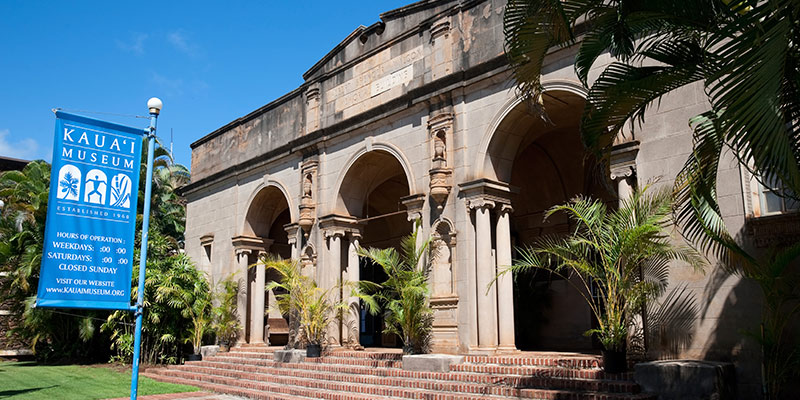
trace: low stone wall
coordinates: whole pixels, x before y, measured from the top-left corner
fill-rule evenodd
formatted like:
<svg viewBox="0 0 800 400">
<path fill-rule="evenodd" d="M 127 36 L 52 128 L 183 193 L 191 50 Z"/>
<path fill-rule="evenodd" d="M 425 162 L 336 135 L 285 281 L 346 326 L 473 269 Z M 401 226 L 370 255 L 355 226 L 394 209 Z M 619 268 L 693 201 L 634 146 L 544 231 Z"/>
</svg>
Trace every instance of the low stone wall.
<svg viewBox="0 0 800 400">
<path fill-rule="evenodd" d="M 643 391 L 650 393 L 658 393 L 660 400 L 724 400 L 736 398 L 736 373 L 733 363 L 704 361 L 698 360 L 670 360 L 639 363 L 635 365 L 634 379 L 641 387 Z"/>
</svg>

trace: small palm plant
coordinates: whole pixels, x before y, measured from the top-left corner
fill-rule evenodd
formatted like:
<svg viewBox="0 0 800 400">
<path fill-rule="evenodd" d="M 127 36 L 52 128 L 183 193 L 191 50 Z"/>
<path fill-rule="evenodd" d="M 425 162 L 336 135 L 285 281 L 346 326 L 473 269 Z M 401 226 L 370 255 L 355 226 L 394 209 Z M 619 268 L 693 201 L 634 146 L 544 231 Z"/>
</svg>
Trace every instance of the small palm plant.
<svg viewBox="0 0 800 400">
<path fill-rule="evenodd" d="M 191 320 L 191 325 L 188 330 L 189 336 L 184 340 L 193 344 L 193 355 L 200 354 L 203 337 L 210 328 L 212 320 L 212 297 L 208 282 L 204 274 L 197 269 L 186 255 L 176 256 L 175 265 L 164 276 L 160 286 L 156 288 L 156 301 L 166 301 L 171 307 L 181 310 L 181 315 Z"/>
<path fill-rule="evenodd" d="M 433 312 L 429 304 L 430 291 L 428 283 L 430 268 L 429 260 L 434 256 L 428 252 L 430 240 L 427 240 L 417 249 L 417 230 L 410 235 L 403 238 L 401 242 L 401 253 L 394 249 L 358 248 L 358 255 L 369 259 L 382 268 L 389 278 L 381 284 L 360 281 L 361 291 L 360 298 L 365 301 L 368 311 L 375 315 L 379 310 L 379 304 L 383 304 L 385 328 L 384 332 L 398 335 L 403 341 L 405 354 L 424 353 L 428 348 L 433 319 Z"/>
<path fill-rule="evenodd" d="M 284 315 L 288 314 L 297 318 L 297 322 L 300 329 L 297 340 L 301 343 L 313 346 L 322 346 L 325 342 L 329 326 L 343 310 L 347 309 L 348 304 L 333 297 L 339 293 L 341 284 L 328 289 L 320 288 L 313 279 L 302 274 L 300 264 L 298 260 L 281 259 L 268 256 L 259 260 L 259 264 L 277 272 L 281 279 L 275 281 L 271 281 L 266 285 L 265 290 L 283 289 L 275 295 L 277 304 L 269 308 L 278 310 Z"/>
<path fill-rule="evenodd" d="M 532 246 L 520 250 L 519 261 L 501 273 L 511 271 L 518 272 L 535 268 L 551 271 L 575 286 L 587 303 L 598 323 L 598 328 L 587 331 L 587 335 L 595 334 L 607 352 L 618 352 L 624 355 L 630 317 L 639 312 L 646 300 L 662 295 L 667 286 L 668 263 L 674 260 L 683 261 L 699 269 L 701 258 L 691 247 L 674 245 L 665 229 L 670 223 L 672 198 L 669 192 L 659 191 L 650 196 L 646 187 L 621 203 L 619 209 L 610 212 L 602 201 L 578 196 L 568 203 L 553 207 L 546 214 L 546 218 L 558 212 L 565 212 L 576 228 L 566 237 L 545 237 Z"/>
<path fill-rule="evenodd" d="M 237 340 L 241 327 L 238 316 L 237 309 L 237 299 L 239 291 L 239 283 L 230 276 L 219 283 L 219 289 L 216 294 L 218 305 L 213 308 L 214 323 L 212 327 L 216 334 L 221 349 L 226 349 Z"/>
</svg>

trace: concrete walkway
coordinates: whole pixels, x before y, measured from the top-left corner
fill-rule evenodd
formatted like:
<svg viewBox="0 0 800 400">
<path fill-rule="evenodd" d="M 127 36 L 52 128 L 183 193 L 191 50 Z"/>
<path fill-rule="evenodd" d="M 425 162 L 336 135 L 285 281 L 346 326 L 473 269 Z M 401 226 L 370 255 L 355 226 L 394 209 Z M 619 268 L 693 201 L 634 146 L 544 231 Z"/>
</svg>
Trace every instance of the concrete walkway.
<svg viewBox="0 0 800 400">
<path fill-rule="evenodd" d="M 245 398 L 234 396 L 201 391 L 197 392 L 189 392 L 165 394 L 138 396 L 137 399 L 142 400 L 245 400 Z M 130 400 L 129 396 L 120 398 L 108 399 L 111 400 Z"/>
</svg>

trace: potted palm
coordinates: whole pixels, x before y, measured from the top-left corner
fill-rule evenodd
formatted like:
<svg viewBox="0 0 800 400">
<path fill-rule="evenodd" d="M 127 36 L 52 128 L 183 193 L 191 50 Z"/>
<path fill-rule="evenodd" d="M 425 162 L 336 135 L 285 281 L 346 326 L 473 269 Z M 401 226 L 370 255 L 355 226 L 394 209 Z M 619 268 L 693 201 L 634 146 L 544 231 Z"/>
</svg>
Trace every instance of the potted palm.
<svg viewBox="0 0 800 400">
<path fill-rule="evenodd" d="M 220 351 L 225 352 L 229 351 L 230 345 L 236 342 L 241 328 L 237 312 L 237 298 L 239 290 L 238 282 L 229 277 L 220 282 L 219 289 L 216 294 L 218 304 L 213 309 L 214 322 L 212 327 L 216 335 Z"/>
<path fill-rule="evenodd" d="M 192 344 L 193 353 L 187 357 L 188 362 L 202 359 L 200 352 L 204 335 L 209 331 L 212 321 L 211 311 L 212 307 L 211 293 L 208 282 L 204 274 L 196 269 L 188 256 L 182 254 L 176 257 L 175 266 L 164 275 L 162 283 L 155 291 L 157 301 L 165 301 L 171 307 L 181 310 L 181 315 L 191 321 L 185 342 Z"/>
<path fill-rule="evenodd" d="M 417 248 L 417 231 L 401 240 L 401 253 L 394 249 L 358 248 L 358 255 L 369 259 L 382 268 L 388 277 L 386 281 L 379 284 L 364 281 L 360 282 L 361 293 L 357 296 L 363 300 L 369 312 L 376 314 L 379 310 L 379 304 L 383 305 L 385 326 L 384 333 L 397 334 L 403 341 L 403 354 L 425 353 L 428 347 L 433 319 L 433 312 L 429 303 L 430 293 L 428 283 L 430 268 L 430 260 L 434 256 L 424 257 L 429 248 L 430 239 Z"/>
<path fill-rule="evenodd" d="M 661 295 L 667 288 L 666 276 L 669 262 L 679 259 L 699 269 L 702 259 L 691 247 L 674 245 L 665 229 L 671 222 L 672 194 L 662 190 L 650 195 L 646 187 L 622 202 L 617 210 L 609 211 L 602 201 L 579 196 L 567 203 L 553 207 L 546 214 L 546 218 L 556 213 L 566 213 L 574 227 L 571 233 L 562 237 L 546 237 L 527 248 L 519 249 L 519 259 L 501 274 L 510 271 L 518 272 L 534 268 L 545 269 L 565 278 L 583 296 L 598 324 L 597 328 L 587 331 L 585 335 L 595 335 L 602 345 L 604 367 L 607 372 L 623 372 L 626 368 L 626 344 L 630 318 L 641 310 L 645 301 Z"/>
<path fill-rule="evenodd" d="M 334 321 L 339 312 L 347 308 L 346 302 L 333 300 L 333 295 L 339 292 L 341 285 L 337 285 L 327 290 L 319 287 L 313 279 L 303 275 L 298 261 L 267 257 L 261 259 L 259 263 L 277 272 L 281 279 L 269 282 L 266 286 L 266 290 L 281 289 L 275 296 L 277 304 L 269 308 L 275 308 L 284 315 L 290 315 L 296 318 L 299 329 L 297 340 L 299 345 L 305 345 L 307 352 L 307 357 L 319 357 L 326 338 L 326 334 L 330 323 Z"/>
</svg>

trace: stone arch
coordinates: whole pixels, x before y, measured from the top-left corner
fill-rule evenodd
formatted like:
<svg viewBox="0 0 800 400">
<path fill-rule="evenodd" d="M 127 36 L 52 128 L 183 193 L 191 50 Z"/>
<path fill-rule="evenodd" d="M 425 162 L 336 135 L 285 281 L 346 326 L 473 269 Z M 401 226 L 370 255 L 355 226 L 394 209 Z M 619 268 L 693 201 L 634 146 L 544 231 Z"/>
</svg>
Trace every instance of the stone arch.
<svg viewBox="0 0 800 400">
<path fill-rule="evenodd" d="M 257 209 L 259 202 L 264 202 L 264 196 L 269 195 L 276 200 L 279 198 L 275 196 L 279 191 L 289 211 L 290 221 L 297 221 L 297 211 L 293 205 L 288 191 L 285 185 L 278 181 L 273 179 L 269 179 L 259 185 L 256 189 L 252 191 L 248 200 L 245 213 L 240 225 L 239 232 L 243 235 L 253 235 L 253 231 L 252 226 L 248 226 L 248 218 L 253 217 L 250 213 Z"/>
<path fill-rule="evenodd" d="M 530 114 L 524 108 L 523 99 L 511 91 L 512 95 L 504 104 L 492 120 L 482 138 L 478 148 L 477 160 L 481 160 L 474 164 L 472 173 L 474 178 L 487 178 L 507 182 L 510 177 L 510 167 L 509 157 L 512 161 L 516 150 L 524 145 L 522 137 L 514 137 L 513 131 L 528 131 L 536 125 L 538 118 Z M 569 97 L 578 97 L 584 102 L 588 92 L 578 82 L 569 80 L 554 80 L 542 82 L 544 96 L 556 96 L 560 93 Z M 513 130 L 511 128 L 511 124 L 515 125 Z M 548 97 L 544 97 L 546 103 Z"/>
<path fill-rule="evenodd" d="M 514 212 L 508 216 L 511 252 L 507 253 L 513 260 L 515 247 L 535 244 L 542 237 L 563 235 L 571 230 L 571 222 L 560 212 L 544 220 L 544 216 L 551 207 L 565 202 L 577 195 L 587 195 L 604 201 L 611 206 L 616 203 L 616 194 L 609 190 L 608 177 L 593 157 L 586 152 L 580 137 L 580 120 L 585 104 L 585 93 L 578 85 L 567 82 L 546 82 L 543 98 L 548 120 L 531 113 L 519 98 L 510 99 L 493 120 L 481 143 L 475 172 L 477 177 L 503 182 L 514 189 L 507 195 Z M 516 276 L 513 283 L 515 344 L 521 350 L 552 349 L 571 351 L 591 350 L 596 344 L 578 333 L 596 327 L 591 312 L 583 301 L 583 293 L 577 292 L 567 280 L 544 273 L 524 273 Z M 491 217 L 493 221 L 499 221 L 500 213 Z"/>
<path fill-rule="evenodd" d="M 363 217 L 366 198 L 375 188 L 385 182 L 384 178 L 395 176 L 403 173 L 409 193 L 415 193 L 416 185 L 409 161 L 398 148 L 388 144 L 373 144 L 362 148 L 354 154 L 348 162 L 338 178 L 333 195 L 333 200 L 328 204 L 333 204 L 335 214 Z"/>
</svg>

